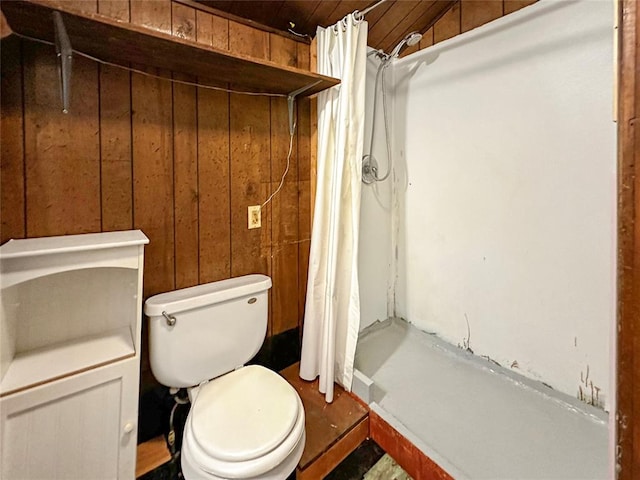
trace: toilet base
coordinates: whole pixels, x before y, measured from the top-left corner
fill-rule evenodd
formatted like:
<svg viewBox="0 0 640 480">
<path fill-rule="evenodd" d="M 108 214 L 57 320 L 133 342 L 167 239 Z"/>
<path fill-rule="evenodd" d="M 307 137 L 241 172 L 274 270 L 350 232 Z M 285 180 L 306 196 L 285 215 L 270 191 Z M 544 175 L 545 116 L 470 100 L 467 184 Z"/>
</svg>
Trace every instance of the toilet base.
<svg viewBox="0 0 640 480">
<path fill-rule="evenodd" d="M 294 471 L 298 464 L 303 452 L 306 438 L 304 433 L 294 450 L 283 462 L 273 469 L 260 475 L 241 479 L 242 480 L 286 480 L 290 474 Z M 230 480 L 204 471 L 195 463 L 189 453 L 188 449 L 183 448 L 181 452 L 181 464 L 183 475 L 186 480 Z"/>
</svg>

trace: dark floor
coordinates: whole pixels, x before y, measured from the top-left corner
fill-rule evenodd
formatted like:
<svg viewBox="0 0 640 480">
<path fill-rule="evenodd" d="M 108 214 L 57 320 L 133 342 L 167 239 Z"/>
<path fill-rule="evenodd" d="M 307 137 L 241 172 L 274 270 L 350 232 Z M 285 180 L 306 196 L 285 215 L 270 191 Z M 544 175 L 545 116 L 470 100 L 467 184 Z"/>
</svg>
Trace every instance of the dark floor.
<svg viewBox="0 0 640 480">
<path fill-rule="evenodd" d="M 366 440 L 328 475 L 324 480 L 361 480 L 366 472 L 384 455 L 384 451 L 372 440 Z M 137 480 L 178 480 L 182 478 L 178 466 L 169 462 L 142 476 Z M 295 480 L 295 473 L 293 473 L 288 480 Z"/>
<path fill-rule="evenodd" d="M 369 439 L 364 442 L 333 470 L 330 474 L 325 477 L 325 480 L 358 480 L 362 479 L 365 473 L 370 470 L 385 453 L 373 440 Z"/>
</svg>

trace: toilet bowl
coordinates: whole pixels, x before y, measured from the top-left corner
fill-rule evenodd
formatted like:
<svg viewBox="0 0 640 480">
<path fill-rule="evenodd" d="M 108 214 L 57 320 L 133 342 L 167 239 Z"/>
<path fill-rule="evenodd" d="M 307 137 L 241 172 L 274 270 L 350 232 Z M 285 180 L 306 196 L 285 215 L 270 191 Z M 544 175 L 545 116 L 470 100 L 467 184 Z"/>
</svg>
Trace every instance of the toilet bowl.
<svg viewBox="0 0 640 480">
<path fill-rule="evenodd" d="M 147 299 L 145 313 L 149 319 L 151 369 L 159 382 L 170 387 L 188 388 L 192 404 L 184 428 L 181 455 L 182 472 L 186 480 L 205 479 L 284 480 L 296 469 L 305 445 L 305 418 L 303 405 L 296 390 L 277 373 L 258 365 L 243 366 L 260 348 L 266 333 L 268 288 L 272 285 L 270 278 L 262 275 L 250 275 L 161 294 Z"/>
<path fill-rule="evenodd" d="M 182 467 L 186 478 L 193 472 L 193 478 L 222 479 L 285 479 L 294 469 L 302 455 L 305 439 L 303 406 L 295 390 L 277 374 L 263 367 L 254 365 L 242 368 L 202 385 L 196 395 L 192 395 L 192 406 L 185 427 L 182 452 Z"/>
</svg>

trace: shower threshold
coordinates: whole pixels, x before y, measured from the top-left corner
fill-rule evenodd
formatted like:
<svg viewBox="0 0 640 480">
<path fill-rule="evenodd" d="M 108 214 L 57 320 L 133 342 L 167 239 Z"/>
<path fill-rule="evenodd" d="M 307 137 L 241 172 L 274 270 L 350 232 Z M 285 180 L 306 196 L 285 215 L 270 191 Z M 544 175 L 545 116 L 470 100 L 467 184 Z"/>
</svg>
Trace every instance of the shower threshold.
<svg viewBox="0 0 640 480">
<path fill-rule="evenodd" d="M 455 479 L 582 479 L 580 480 L 610 478 L 608 413 L 600 410 L 449 344 L 433 335 L 423 332 L 401 319 L 393 319 L 375 323 L 360 333 L 356 354 L 353 390 L 370 408 L 421 452 Z"/>
</svg>

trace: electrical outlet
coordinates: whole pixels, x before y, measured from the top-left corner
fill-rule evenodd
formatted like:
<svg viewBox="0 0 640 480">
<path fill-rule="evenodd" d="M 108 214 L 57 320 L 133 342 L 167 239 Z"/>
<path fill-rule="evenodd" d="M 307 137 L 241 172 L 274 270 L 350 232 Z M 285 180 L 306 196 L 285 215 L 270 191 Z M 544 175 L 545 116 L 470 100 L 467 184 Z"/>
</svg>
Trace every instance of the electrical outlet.
<svg viewBox="0 0 640 480">
<path fill-rule="evenodd" d="M 253 206 L 248 206 L 248 229 L 253 229 L 261 227 L 261 205 L 257 205 Z"/>
</svg>

